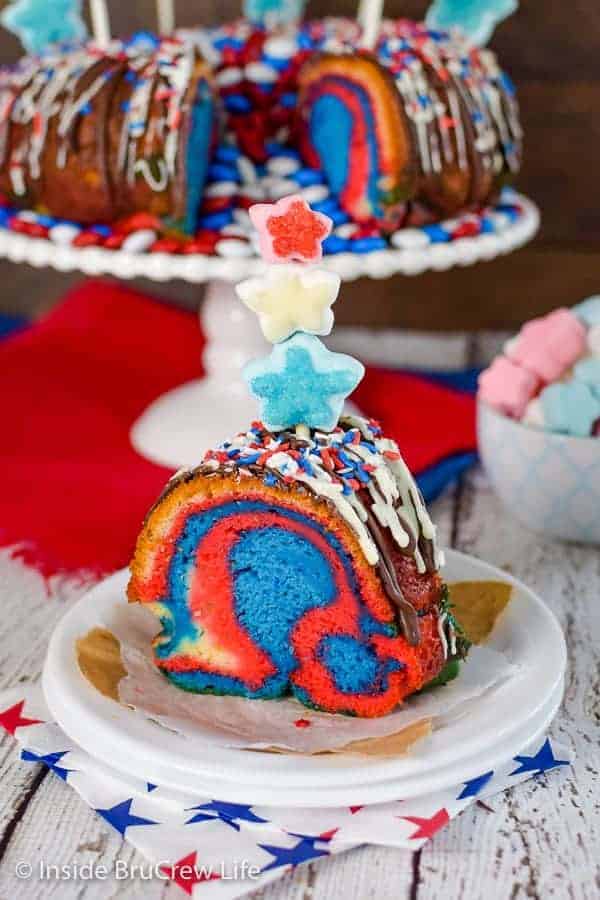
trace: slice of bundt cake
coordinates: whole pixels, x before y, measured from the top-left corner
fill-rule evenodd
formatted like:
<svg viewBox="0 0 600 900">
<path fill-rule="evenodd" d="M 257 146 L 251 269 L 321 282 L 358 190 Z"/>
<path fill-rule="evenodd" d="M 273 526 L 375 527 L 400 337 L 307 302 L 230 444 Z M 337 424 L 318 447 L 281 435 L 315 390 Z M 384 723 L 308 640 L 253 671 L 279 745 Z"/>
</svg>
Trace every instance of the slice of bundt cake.
<svg viewBox="0 0 600 900">
<path fill-rule="evenodd" d="M 346 418 L 329 434 L 317 430 L 270 432 L 260 423 L 206 455 L 200 467 L 176 474 L 149 514 L 137 543 L 128 590 L 129 601 L 146 604 L 159 620 L 161 629 L 154 641 L 154 661 L 167 678 L 184 690 L 267 699 L 292 694 L 305 704 L 325 711 L 369 717 L 381 716 L 434 679 L 460 651 L 439 570 L 442 556 L 436 545 L 435 530 L 417 487 L 394 442 L 383 437 L 375 422 Z"/>
<path fill-rule="evenodd" d="M 298 133 L 304 156 L 313 167 L 321 168 L 343 208 L 358 222 L 375 223 L 385 230 L 434 220 L 488 203 L 520 169 L 522 135 L 515 89 L 490 50 L 476 47 L 458 31 L 447 34 L 407 20 L 384 23 L 379 41 L 373 53 L 347 47 L 344 51 L 313 53 L 299 72 Z"/>
<path fill-rule="evenodd" d="M 147 44 L 113 41 L 106 49 L 90 44 L 69 48 L 55 47 L 42 57 L 26 57 L 16 67 L 0 72 L 0 188 L 16 206 L 41 209 L 54 216 L 83 223 L 107 223 L 140 210 L 167 219 L 172 227 L 185 232 L 194 232 L 209 163 L 216 116 L 210 68 L 193 46 L 167 38 Z"/>
</svg>

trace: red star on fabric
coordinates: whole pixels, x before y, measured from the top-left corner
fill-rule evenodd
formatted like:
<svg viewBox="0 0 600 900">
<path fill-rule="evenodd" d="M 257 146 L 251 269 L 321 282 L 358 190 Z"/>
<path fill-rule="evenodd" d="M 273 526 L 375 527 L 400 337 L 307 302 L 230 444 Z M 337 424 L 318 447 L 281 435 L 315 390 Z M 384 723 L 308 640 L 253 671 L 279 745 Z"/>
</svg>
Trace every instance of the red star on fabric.
<svg viewBox="0 0 600 900">
<path fill-rule="evenodd" d="M 349 809 L 352 815 L 356 813 L 364 808 L 364 806 L 360 805 L 362 806 L 350 806 Z"/>
<path fill-rule="evenodd" d="M 319 835 L 319 839 L 323 841 L 328 842 L 332 840 L 335 835 L 340 829 L 336 827 L 324 832 Z"/>
<path fill-rule="evenodd" d="M 221 876 L 215 873 L 211 873 L 208 867 L 199 867 L 197 864 L 197 851 L 193 851 L 186 856 L 171 865 L 161 866 L 161 872 L 168 876 L 170 880 L 176 884 L 187 894 L 191 897 L 195 885 L 207 881 L 218 880 Z"/>
<path fill-rule="evenodd" d="M 322 242 L 331 233 L 333 222 L 322 213 L 312 211 L 305 199 L 298 195 L 283 198 L 274 204 L 257 204 L 250 208 L 249 213 L 252 221 L 258 232 L 261 255 L 268 262 L 285 262 L 295 260 L 303 262 L 316 262 L 322 258 Z"/>
<path fill-rule="evenodd" d="M 30 726 L 36 724 L 41 723 L 41 720 L 31 719 L 22 716 L 22 713 L 25 701 L 22 700 L 6 710 L 0 713 L 0 726 L 4 728 L 8 733 L 14 736 L 17 728 Z"/>
<path fill-rule="evenodd" d="M 429 819 L 425 818 L 408 816 L 403 817 L 399 817 L 418 826 L 417 830 L 410 837 L 411 840 L 426 839 L 433 837 L 439 830 L 449 823 L 450 819 L 446 809 L 442 808 Z"/>
</svg>

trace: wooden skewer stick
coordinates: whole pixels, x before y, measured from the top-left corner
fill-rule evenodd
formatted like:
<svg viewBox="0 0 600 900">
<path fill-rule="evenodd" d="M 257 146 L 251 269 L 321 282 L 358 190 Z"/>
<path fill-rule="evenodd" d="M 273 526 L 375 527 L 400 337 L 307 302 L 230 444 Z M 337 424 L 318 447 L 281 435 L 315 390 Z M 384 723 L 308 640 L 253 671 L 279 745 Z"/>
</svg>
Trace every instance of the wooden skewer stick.
<svg viewBox="0 0 600 900">
<path fill-rule="evenodd" d="M 90 0 L 90 12 L 94 37 L 97 44 L 102 47 L 106 47 L 110 42 L 111 38 L 110 27 L 110 23 L 106 0 Z"/>
<path fill-rule="evenodd" d="M 375 45 L 380 31 L 383 12 L 384 0 L 361 0 L 358 12 L 358 20 L 363 32 L 362 37 L 362 46 L 369 49 L 373 49 Z"/>
<path fill-rule="evenodd" d="M 165 36 L 173 34 L 175 30 L 175 5 L 174 0 L 157 0 L 157 13 L 159 34 Z"/>
</svg>

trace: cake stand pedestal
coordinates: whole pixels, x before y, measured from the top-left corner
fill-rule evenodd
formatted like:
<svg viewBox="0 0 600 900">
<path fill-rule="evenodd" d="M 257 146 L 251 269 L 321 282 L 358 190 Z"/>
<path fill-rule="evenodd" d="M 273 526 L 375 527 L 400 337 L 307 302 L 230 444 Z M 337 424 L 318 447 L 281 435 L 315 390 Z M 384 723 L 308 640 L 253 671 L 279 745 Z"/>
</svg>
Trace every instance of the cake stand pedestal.
<svg viewBox="0 0 600 900">
<path fill-rule="evenodd" d="M 256 317 L 237 299 L 233 285 L 264 270 L 265 264 L 255 256 L 227 258 L 215 256 L 135 253 L 98 247 L 60 246 L 50 240 L 0 229 L 0 257 L 37 266 L 51 266 L 62 271 L 80 271 L 93 276 L 108 274 L 121 278 L 145 277 L 160 282 L 180 279 L 193 283 L 209 283 L 200 319 L 208 342 L 203 359 L 206 376 L 169 392 L 152 403 L 132 428 L 131 440 L 138 452 L 150 460 L 176 469 L 197 464 L 205 450 L 243 429 L 257 416 L 258 410 L 241 377 L 241 369 L 247 361 L 265 354 L 269 347 L 261 335 Z M 339 274 L 343 281 L 351 281 L 362 277 L 384 279 L 398 274 L 417 275 L 429 270 L 442 271 L 458 266 L 466 266 L 511 252 L 531 240 L 539 226 L 539 213 L 535 205 L 521 194 L 512 198 L 521 210 L 516 221 L 505 222 L 496 232 L 415 246 L 407 239 L 405 246 L 366 253 L 341 253 L 323 257 L 322 267 Z"/>
<path fill-rule="evenodd" d="M 235 434 L 259 417 L 259 406 L 241 377 L 241 370 L 248 362 L 269 352 L 270 346 L 263 337 L 256 317 L 237 297 L 233 286 L 223 281 L 211 281 L 207 288 L 204 301 L 200 309 L 200 320 L 206 343 L 202 359 L 205 377 L 180 386 L 157 399 L 134 424 L 131 433 L 132 444 L 141 455 L 157 463 L 177 468 L 197 465 L 203 451 L 220 443 L 227 436 Z"/>
</svg>

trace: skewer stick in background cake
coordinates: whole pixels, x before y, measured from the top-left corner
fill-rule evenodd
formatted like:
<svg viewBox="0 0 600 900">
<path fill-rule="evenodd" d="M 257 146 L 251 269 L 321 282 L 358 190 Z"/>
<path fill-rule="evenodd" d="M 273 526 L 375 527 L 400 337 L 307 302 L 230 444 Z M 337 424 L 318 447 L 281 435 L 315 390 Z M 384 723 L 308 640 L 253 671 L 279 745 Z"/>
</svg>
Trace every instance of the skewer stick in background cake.
<svg viewBox="0 0 600 900">
<path fill-rule="evenodd" d="M 241 283 L 239 297 L 257 313 L 265 336 L 275 345 L 269 356 L 246 366 L 245 375 L 262 408 L 262 421 L 206 454 L 200 466 L 176 474 L 148 515 L 137 543 L 128 592 L 129 601 L 147 604 L 162 627 L 154 642 L 154 661 L 162 673 L 176 685 L 191 692 L 229 694 L 267 700 L 291 694 L 305 705 L 329 712 L 374 717 L 388 714 L 403 699 L 438 678 L 450 678 L 467 646 L 457 633 L 439 570 L 443 557 L 421 495 L 396 446 L 373 420 L 340 417 L 344 401 L 362 378 L 363 366 L 350 356 L 330 352 L 318 337 L 330 333 L 339 279 L 315 266 L 332 223 L 310 209 L 304 199 L 296 195 L 272 205 L 261 204 L 250 209 L 264 259 L 272 263 L 263 276 Z"/>
<path fill-rule="evenodd" d="M 376 43 L 380 31 L 384 4 L 384 0 L 361 0 L 359 6 L 357 18 L 362 30 L 362 36 L 361 45 L 367 49 L 373 49 Z"/>
<path fill-rule="evenodd" d="M 164 36 L 174 34 L 176 23 L 175 10 L 175 5 L 174 0 L 157 0 L 157 17 L 159 34 Z"/>
<path fill-rule="evenodd" d="M 92 21 L 92 25 L 95 41 L 101 47 L 107 47 L 110 42 L 111 35 L 110 26 L 110 20 L 106 0 L 90 0 L 90 13 Z"/>
</svg>

